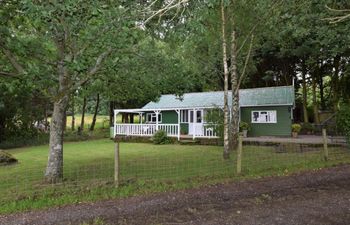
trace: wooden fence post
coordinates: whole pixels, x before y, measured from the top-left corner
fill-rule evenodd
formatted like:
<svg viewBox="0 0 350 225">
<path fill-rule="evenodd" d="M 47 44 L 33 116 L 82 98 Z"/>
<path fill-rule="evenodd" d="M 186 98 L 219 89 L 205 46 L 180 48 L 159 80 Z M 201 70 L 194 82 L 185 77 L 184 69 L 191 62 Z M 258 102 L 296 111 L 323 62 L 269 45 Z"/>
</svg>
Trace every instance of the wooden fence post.
<svg viewBox="0 0 350 225">
<path fill-rule="evenodd" d="M 242 166 L 242 150 L 243 146 L 242 141 L 243 143 L 242 139 L 242 135 L 240 134 L 239 133 L 238 140 L 237 156 L 237 173 L 238 175 L 241 174 Z"/>
<path fill-rule="evenodd" d="M 115 160 L 114 165 L 115 163 L 114 177 L 115 187 L 119 187 L 120 181 L 120 165 L 119 148 L 119 142 L 120 141 L 116 140 L 115 145 Z"/>
<path fill-rule="evenodd" d="M 328 142 L 326 129 L 322 129 L 323 143 L 323 147 L 324 153 L 323 151 L 324 160 L 327 161 L 328 159 Z"/>
</svg>

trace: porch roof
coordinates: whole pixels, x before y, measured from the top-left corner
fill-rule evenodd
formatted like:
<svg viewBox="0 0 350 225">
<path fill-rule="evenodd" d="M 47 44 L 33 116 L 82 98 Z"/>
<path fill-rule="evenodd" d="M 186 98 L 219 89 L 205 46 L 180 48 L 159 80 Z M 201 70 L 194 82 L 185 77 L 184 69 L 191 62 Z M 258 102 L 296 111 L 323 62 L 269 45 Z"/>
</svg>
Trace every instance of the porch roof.
<svg viewBox="0 0 350 225">
<path fill-rule="evenodd" d="M 158 102 L 150 102 L 143 107 L 142 110 L 150 110 L 159 109 L 163 110 L 170 109 L 202 108 L 223 107 L 224 91 L 217 91 L 215 92 L 209 92 L 187 93 L 180 97 L 173 95 L 162 95 Z M 294 106 L 294 86 L 280 86 L 278 87 L 257 88 L 251 89 L 241 89 L 239 92 L 239 101 L 240 107 L 257 106 L 268 106 L 289 105 Z M 232 103 L 232 93 L 230 90 L 229 95 L 229 105 L 233 104 Z"/>
</svg>

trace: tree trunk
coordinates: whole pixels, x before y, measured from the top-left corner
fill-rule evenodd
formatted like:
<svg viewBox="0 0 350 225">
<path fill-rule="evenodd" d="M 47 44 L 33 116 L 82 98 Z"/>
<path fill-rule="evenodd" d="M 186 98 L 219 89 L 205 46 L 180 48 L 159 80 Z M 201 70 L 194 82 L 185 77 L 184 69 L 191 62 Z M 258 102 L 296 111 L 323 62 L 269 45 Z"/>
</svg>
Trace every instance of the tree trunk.
<svg viewBox="0 0 350 225">
<path fill-rule="evenodd" d="M 337 55 L 334 59 L 334 74 L 332 77 L 332 81 L 331 79 L 332 85 L 332 95 L 333 111 L 336 112 L 338 111 L 339 107 L 339 89 L 338 91 L 339 83 L 339 75 L 340 57 L 338 56 Z"/>
<path fill-rule="evenodd" d="M 307 104 L 307 85 L 306 76 L 307 70 L 304 60 L 302 63 L 302 82 L 303 80 L 302 86 L 302 90 L 303 96 L 302 94 L 303 102 L 303 113 L 304 123 L 308 123 L 309 121 L 308 117 Z"/>
<path fill-rule="evenodd" d="M 49 106 L 45 105 L 45 132 L 47 132 L 49 127 L 48 116 L 49 118 L 48 114 L 47 110 L 48 112 L 48 107 Z"/>
<path fill-rule="evenodd" d="M 238 145 L 239 125 L 239 86 L 238 82 L 237 65 L 236 38 L 236 34 L 234 28 L 234 20 L 232 23 L 233 29 L 232 27 L 233 30 L 231 34 L 231 66 L 230 70 L 231 74 L 231 84 L 232 96 L 231 117 L 230 135 L 231 143 L 231 149 L 236 149 Z"/>
<path fill-rule="evenodd" d="M 66 111 L 68 110 L 65 110 L 64 118 L 63 125 L 63 127 L 64 125 L 63 130 L 66 131 L 67 123 L 67 112 Z M 68 105 L 67 106 L 68 108 Z"/>
<path fill-rule="evenodd" d="M 73 94 L 72 97 L 72 102 L 71 100 L 72 104 L 71 106 L 72 114 L 71 129 L 73 132 L 75 129 L 75 98 Z"/>
<path fill-rule="evenodd" d="M 0 144 L 4 139 L 5 126 L 5 122 L 3 118 L 1 116 L 0 119 Z"/>
<path fill-rule="evenodd" d="M 51 183 L 55 183 L 59 181 L 63 178 L 63 141 L 65 114 L 66 109 L 68 104 L 68 97 L 66 96 L 59 100 L 54 103 L 54 108 L 51 120 L 50 131 L 49 157 L 45 175 L 47 181 Z"/>
<path fill-rule="evenodd" d="M 45 177 L 48 182 L 54 183 L 62 180 L 63 176 L 63 138 L 64 132 L 66 111 L 68 104 L 68 96 L 66 92 L 68 86 L 69 80 L 69 75 L 66 68 L 65 63 L 65 49 L 64 38 L 58 38 L 57 44 L 59 55 L 58 71 L 59 89 L 58 93 L 57 98 L 54 102 L 54 107 L 51 122 L 50 130 L 49 151 L 48 163 L 46 168 Z"/>
<path fill-rule="evenodd" d="M 319 77 L 319 83 L 318 81 L 319 85 L 320 99 L 320 106 L 322 110 L 324 110 L 326 106 L 325 107 L 324 92 L 324 88 L 323 79 L 322 72 L 318 73 Z"/>
<path fill-rule="evenodd" d="M 110 101 L 109 106 L 109 127 L 113 127 L 114 125 L 114 102 L 112 101 Z"/>
<path fill-rule="evenodd" d="M 93 117 L 92 122 L 90 129 L 90 131 L 93 131 L 96 123 L 96 119 L 99 107 L 100 98 L 98 93 L 97 95 L 95 109 Z"/>
<path fill-rule="evenodd" d="M 221 1 L 221 5 L 222 33 L 222 43 L 223 57 L 224 77 L 224 109 L 223 107 L 224 115 L 224 125 L 223 123 L 224 129 L 223 135 L 224 141 L 224 145 L 223 158 L 227 160 L 230 156 L 229 147 L 229 117 L 228 96 L 228 78 L 229 74 L 227 62 L 227 49 L 226 34 L 225 30 L 226 22 L 224 5 L 223 1 Z"/>
<path fill-rule="evenodd" d="M 124 119 L 125 119 L 125 123 L 129 123 L 129 115 L 130 114 L 126 113 Z"/>
<path fill-rule="evenodd" d="M 80 133 L 82 133 L 84 129 L 85 121 L 85 115 L 87 100 L 85 96 L 83 100 L 82 113 L 81 118 L 80 129 Z"/>
<path fill-rule="evenodd" d="M 317 74 L 313 74 L 315 75 L 312 77 L 312 92 L 313 96 L 312 97 L 313 105 L 314 119 L 314 123 L 319 124 L 320 124 L 319 114 L 318 110 L 317 93 L 317 85 L 316 76 L 314 76 Z"/>
</svg>

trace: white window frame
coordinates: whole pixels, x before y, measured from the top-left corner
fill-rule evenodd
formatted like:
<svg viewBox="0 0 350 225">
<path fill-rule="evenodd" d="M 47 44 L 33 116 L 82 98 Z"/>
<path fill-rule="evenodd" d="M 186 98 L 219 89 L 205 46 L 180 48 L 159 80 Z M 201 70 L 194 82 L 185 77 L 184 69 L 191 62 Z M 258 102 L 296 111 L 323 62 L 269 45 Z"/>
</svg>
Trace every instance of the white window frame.
<svg viewBox="0 0 350 225">
<path fill-rule="evenodd" d="M 188 123 L 195 123 L 199 124 L 204 123 L 204 110 L 188 110 Z M 198 115 L 199 114 L 201 115 Z"/>
<path fill-rule="evenodd" d="M 196 113 L 196 118 L 195 123 L 203 123 L 203 111 L 201 110 L 197 110 Z"/>
<path fill-rule="evenodd" d="M 189 123 L 189 110 L 181 110 L 180 113 L 180 123 Z"/>
<path fill-rule="evenodd" d="M 263 123 L 261 124 L 270 123 L 277 123 L 277 111 L 275 110 L 263 110 L 257 111 L 253 110 L 255 111 L 251 111 L 251 123 L 258 123 L 256 124 Z M 257 121 L 254 120 L 255 116 L 254 115 L 255 113 L 259 113 L 259 116 Z M 265 119 L 263 118 L 265 115 Z"/>
<path fill-rule="evenodd" d="M 155 113 L 147 113 L 146 116 L 146 122 L 149 123 L 156 123 L 157 114 Z M 159 113 L 158 116 L 159 116 L 158 123 L 162 123 L 162 113 Z M 149 115 L 151 115 L 151 121 L 149 121 Z"/>
</svg>

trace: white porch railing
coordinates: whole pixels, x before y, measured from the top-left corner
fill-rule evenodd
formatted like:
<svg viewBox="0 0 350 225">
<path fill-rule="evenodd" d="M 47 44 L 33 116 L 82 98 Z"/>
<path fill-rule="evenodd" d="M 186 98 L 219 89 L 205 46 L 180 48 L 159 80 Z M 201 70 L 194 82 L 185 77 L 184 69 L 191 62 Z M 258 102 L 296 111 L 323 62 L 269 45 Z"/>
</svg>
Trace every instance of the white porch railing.
<svg viewBox="0 0 350 225">
<path fill-rule="evenodd" d="M 156 124 L 115 124 L 115 131 L 114 136 L 117 135 L 138 136 L 152 136 L 157 130 L 164 130 L 167 134 L 169 136 L 173 137 L 177 137 L 179 133 L 179 125 L 177 124 L 158 124 L 158 129 Z"/>
<path fill-rule="evenodd" d="M 195 137 L 215 138 L 219 137 L 218 136 L 216 131 L 215 130 L 215 125 L 209 124 L 195 124 Z"/>
</svg>

